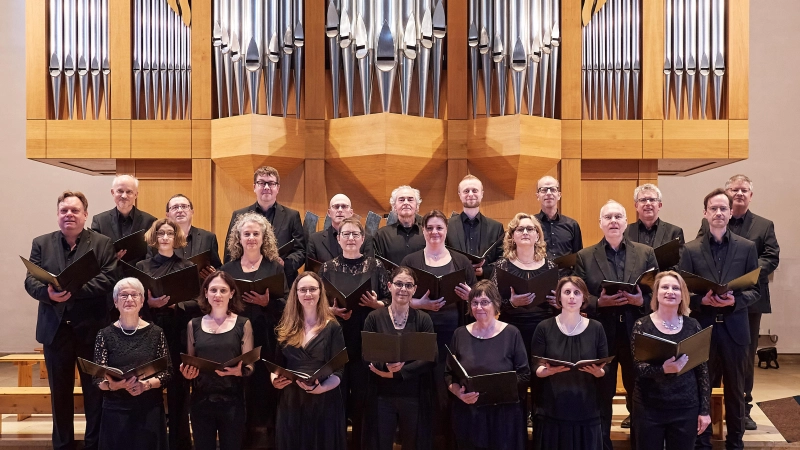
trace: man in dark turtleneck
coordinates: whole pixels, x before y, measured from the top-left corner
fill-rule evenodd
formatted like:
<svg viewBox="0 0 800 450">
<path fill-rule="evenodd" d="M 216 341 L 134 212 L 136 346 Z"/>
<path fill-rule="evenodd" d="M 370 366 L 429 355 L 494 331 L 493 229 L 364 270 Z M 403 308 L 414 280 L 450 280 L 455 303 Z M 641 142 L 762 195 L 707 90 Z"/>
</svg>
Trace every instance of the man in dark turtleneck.
<svg viewBox="0 0 800 450">
<path fill-rule="evenodd" d="M 391 261 L 396 264 L 400 264 L 404 257 L 425 247 L 425 240 L 422 234 L 419 222 L 421 218 L 418 214 L 421 199 L 419 190 L 405 185 L 397 188 L 391 193 L 390 202 L 393 211 L 397 214 L 398 220 L 395 224 L 385 226 L 378 230 L 374 242 L 375 253 Z"/>
</svg>

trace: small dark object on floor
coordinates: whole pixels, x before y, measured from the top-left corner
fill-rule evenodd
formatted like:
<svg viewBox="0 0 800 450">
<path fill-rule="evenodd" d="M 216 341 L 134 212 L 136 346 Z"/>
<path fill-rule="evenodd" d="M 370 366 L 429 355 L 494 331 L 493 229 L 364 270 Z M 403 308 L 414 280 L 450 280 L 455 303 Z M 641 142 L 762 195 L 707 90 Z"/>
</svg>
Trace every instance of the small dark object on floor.
<svg viewBox="0 0 800 450">
<path fill-rule="evenodd" d="M 621 423 L 621 428 L 630 429 L 631 427 L 631 417 L 629 414 Z"/>
<path fill-rule="evenodd" d="M 777 359 L 778 355 L 776 347 L 765 347 L 757 350 L 758 362 L 758 368 L 769 369 L 774 362 L 774 368 L 779 369 L 779 364 Z M 765 367 L 762 367 L 762 362 L 765 362 Z"/>
<path fill-rule="evenodd" d="M 755 421 L 749 416 L 751 415 L 746 415 L 744 421 L 745 426 L 745 430 L 757 430 L 757 425 Z"/>
</svg>

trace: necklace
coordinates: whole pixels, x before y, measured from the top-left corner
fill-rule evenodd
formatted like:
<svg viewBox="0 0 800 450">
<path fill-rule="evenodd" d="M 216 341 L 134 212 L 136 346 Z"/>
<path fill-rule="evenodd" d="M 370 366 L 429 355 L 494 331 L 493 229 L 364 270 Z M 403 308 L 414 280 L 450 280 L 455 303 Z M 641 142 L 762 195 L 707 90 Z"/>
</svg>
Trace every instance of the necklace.
<svg viewBox="0 0 800 450">
<path fill-rule="evenodd" d="M 683 320 L 681 315 L 678 318 L 678 323 L 675 325 L 668 323 L 664 320 L 662 318 L 662 323 L 663 327 L 669 330 L 674 331 L 680 330 L 682 328 L 682 324 Z"/>
<path fill-rule="evenodd" d="M 222 323 L 218 323 L 216 319 L 210 316 L 209 315 L 210 320 L 216 325 L 216 328 L 210 332 L 213 334 L 217 334 L 218 330 L 222 327 L 227 319 L 227 315 L 223 320 Z"/>
<path fill-rule="evenodd" d="M 249 263 L 250 262 L 246 263 L 243 258 L 242 260 L 242 264 L 244 265 L 249 264 L 249 270 L 255 270 L 257 265 L 261 262 L 262 258 L 260 255 L 259 257 L 255 262 Z"/>
<path fill-rule="evenodd" d="M 531 261 L 525 261 L 518 257 L 517 256 L 517 260 L 521 263 L 525 265 L 528 265 L 533 264 L 537 261 L 535 259 Z"/>
<path fill-rule="evenodd" d="M 479 339 L 488 339 L 494 336 L 494 324 L 493 322 L 491 326 L 486 328 L 481 335 L 478 335 L 478 329 L 477 331 L 473 325 L 473 336 Z"/>
<path fill-rule="evenodd" d="M 117 324 L 119 328 L 125 335 L 130 336 L 134 335 L 139 328 L 139 324 L 138 321 L 136 327 L 133 331 L 129 333 L 123 328 L 121 323 L 118 319 Z"/>
<path fill-rule="evenodd" d="M 580 325 L 581 325 L 583 320 L 584 319 L 580 318 L 572 329 L 573 330 L 568 330 L 566 324 L 563 323 L 560 318 L 556 318 L 561 326 L 566 332 L 565 334 L 568 336 L 572 336 Z"/>
<path fill-rule="evenodd" d="M 440 259 L 445 255 L 444 251 L 438 254 L 434 254 L 430 252 L 427 250 L 425 250 L 425 255 L 429 258 L 434 261 L 438 261 Z"/>
<path fill-rule="evenodd" d="M 389 311 L 394 325 L 396 329 L 400 329 L 404 328 L 408 318 L 409 312 L 406 310 L 405 314 L 399 315 L 395 312 L 393 308 L 390 308 Z"/>
</svg>

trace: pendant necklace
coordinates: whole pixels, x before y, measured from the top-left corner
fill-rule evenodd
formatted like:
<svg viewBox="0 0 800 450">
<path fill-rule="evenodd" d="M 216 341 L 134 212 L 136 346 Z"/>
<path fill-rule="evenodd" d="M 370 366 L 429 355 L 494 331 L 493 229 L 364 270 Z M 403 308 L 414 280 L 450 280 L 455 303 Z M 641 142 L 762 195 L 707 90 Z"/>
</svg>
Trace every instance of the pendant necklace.
<svg viewBox="0 0 800 450">
<path fill-rule="evenodd" d="M 666 322 L 666 320 L 662 320 L 662 323 L 663 327 L 671 331 L 676 331 L 682 328 L 683 319 L 681 315 L 678 318 L 678 323 L 675 325 Z"/>
<path fill-rule="evenodd" d="M 566 332 L 565 334 L 568 336 L 572 336 L 575 332 L 578 327 L 582 322 L 583 318 L 579 318 L 579 319 L 575 325 L 572 330 L 568 330 L 566 324 L 564 324 L 559 318 L 559 323 Z"/>
<path fill-rule="evenodd" d="M 394 310 L 390 308 L 389 311 L 392 318 L 393 323 L 396 329 L 400 329 L 404 328 L 408 318 L 408 310 L 402 317 L 398 317 Z"/>
</svg>

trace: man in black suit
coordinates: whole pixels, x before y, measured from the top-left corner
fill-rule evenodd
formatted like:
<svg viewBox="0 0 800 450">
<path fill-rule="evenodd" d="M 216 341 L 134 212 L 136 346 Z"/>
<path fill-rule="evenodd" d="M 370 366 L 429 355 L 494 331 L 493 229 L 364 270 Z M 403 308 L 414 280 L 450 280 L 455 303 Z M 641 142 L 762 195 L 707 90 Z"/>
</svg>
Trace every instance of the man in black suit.
<svg viewBox="0 0 800 450">
<path fill-rule="evenodd" d="M 711 344 L 708 364 L 710 381 L 715 385 L 724 380 L 725 419 L 727 428 L 726 449 L 742 449 L 743 445 L 745 406 L 744 394 L 750 333 L 748 319 L 748 306 L 755 304 L 759 299 L 759 286 L 755 285 L 749 288 L 716 295 L 710 289 L 707 293 L 691 296 L 692 316 L 696 318 L 704 328 L 713 325 Z M 756 244 L 731 232 L 727 228 L 734 199 L 719 187 L 704 198 L 704 217 L 709 224 L 708 233 L 686 244 L 680 265 L 681 269 L 723 285 L 759 267 Z M 711 448 L 711 430 L 709 426 L 697 440 L 696 448 Z"/>
<path fill-rule="evenodd" d="M 323 263 L 342 255 L 343 251 L 337 239 L 339 229 L 342 223 L 345 219 L 353 216 L 353 211 L 349 197 L 343 194 L 336 194 L 331 198 L 327 214 L 331 221 L 330 225 L 327 229 L 311 234 L 309 239 L 306 257 Z M 374 255 L 374 250 L 371 236 L 366 235 L 361 248 L 361 253 L 370 256 Z"/>
<path fill-rule="evenodd" d="M 559 182 L 551 176 L 545 176 L 538 181 L 536 195 L 542 209 L 535 216 L 542 226 L 547 247 L 547 257 L 551 259 L 579 252 L 583 247 L 582 236 L 579 224 L 571 218 L 559 213 L 558 204 L 561 197 Z"/>
<path fill-rule="evenodd" d="M 111 193 L 116 206 L 110 210 L 98 214 L 93 217 L 91 229 L 110 238 L 113 242 L 141 230 L 148 230 L 157 219 L 153 216 L 136 208 L 135 204 L 138 193 L 138 179 L 129 175 L 120 175 L 115 177 L 112 183 Z M 146 258 L 143 257 L 126 261 L 134 266 L 138 262 Z M 116 253 L 117 258 L 121 259 L 127 251 L 123 249 Z"/>
<path fill-rule="evenodd" d="M 278 262 L 283 265 L 288 284 L 291 286 L 298 274 L 298 270 L 305 262 L 305 235 L 302 226 L 299 212 L 295 210 L 279 204 L 276 200 L 280 190 L 280 177 L 277 169 L 269 166 L 262 166 L 256 170 L 253 177 L 254 181 L 254 192 L 256 196 L 256 203 L 234 211 L 226 235 L 226 241 L 238 216 L 247 212 L 255 212 L 264 216 L 272 225 L 279 249 L 294 239 L 290 253 L 284 257 L 279 258 Z M 224 263 L 231 261 L 230 252 L 226 245 L 224 252 Z"/>
<path fill-rule="evenodd" d="M 480 206 L 484 193 L 482 182 L 476 176 L 468 174 L 461 181 L 458 186 L 458 194 L 463 206 L 463 211 L 458 215 L 451 217 L 448 222 L 447 246 L 470 255 L 479 256 L 488 250 L 490 245 L 495 244 L 494 250 L 490 251 L 482 262 L 473 265 L 477 279 L 487 279 L 491 277 L 492 263 L 503 256 L 503 245 L 501 240 L 504 235 L 504 229 L 502 224 L 483 215 L 480 211 Z"/>
<path fill-rule="evenodd" d="M 36 332 L 36 338 L 43 346 L 50 390 L 53 419 L 52 443 L 55 450 L 75 448 L 73 420 L 74 404 L 74 376 L 77 357 L 94 360 L 94 345 L 97 332 L 108 323 L 108 311 L 106 304 L 106 295 L 111 292 L 117 280 L 116 261 L 113 244 L 108 237 L 84 228 L 88 213 L 88 202 L 81 192 L 64 191 L 58 199 L 57 212 L 59 231 L 39 236 L 33 240 L 30 261 L 51 273 L 61 273 L 66 267 L 89 251 L 93 251 L 101 269 L 100 273 L 74 293 L 58 291 L 51 285 L 46 285 L 28 273 L 25 280 L 25 288 L 29 295 L 39 302 Z M 102 405 L 102 395 L 92 382 L 92 376 L 80 373 L 86 419 L 84 449 L 97 449 Z"/>
<path fill-rule="evenodd" d="M 206 230 L 192 226 L 193 212 L 193 205 L 190 199 L 186 196 L 182 194 L 176 194 L 169 199 L 166 208 L 166 217 L 170 219 L 180 226 L 186 238 L 187 245 L 185 247 L 174 249 L 175 254 L 183 259 L 187 259 L 206 251 L 210 251 L 210 263 L 212 265 L 201 270 L 201 279 L 212 273 L 222 265 L 219 255 L 218 241 L 216 235 Z"/>
<path fill-rule="evenodd" d="M 749 211 L 749 207 L 753 194 L 753 182 L 746 176 L 738 173 L 725 182 L 725 191 L 733 198 L 732 217 L 728 224 L 728 228 L 732 233 L 745 238 L 755 243 L 760 268 L 759 283 L 760 299 L 755 304 L 748 306 L 748 312 L 750 335 L 749 355 L 747 361 L 747 369 L 745 381 L 745 397 L 746 407 L 745 430 L 757 430 L 757 425 L 750 415 L 752 407 L 752 395 L 755 360 L 762 314 L 771 312 L 771 302 L 769 288 L 769 275 L 775 271 L 779 263 L 779 256 L 780 250 L 776 237 L 773 222 Z M 704 231 L 708 229 L 708 222 L 704 219 L 698 237 L 703 235 Z"/>
<path fill-rule="evenodd" d="M 634 193 L 635 206 L 638 214 L 638 220 L 627 227 L 626 237 L 635 242 L 641 243 L 653 248 L 663 245 L 677 238 L 683 246 L 685 242 L 682 228 L 659 219 L 659 213 L 662 206 L 662 197 L 660 189 L 653 184 L 648 183 L 637 187 Z"/>
<path fill-rule="evenodd" d="M 605 366 L 605 375 L 601 380 L 601 417 L 604 448 L 609 450 L 613 448 L 610 437 L 613 398 L 616 392 L 617 368 L 619 364 L 626 393 L 626 404 L 629 414 L 632 409 L 632 396 L 636 376 L 630 349 L 630 340 L 633 326 L 636 320 L 650 312 L 650 294 L 644 294 L 638 285 L 635 295 L 622 291 L 609 295 L 602 286 L 603 280 L 634 283 L 643 272 L 658 266 L 653 249 L 645 245 L 634 242 L 624 236 L 627 220 L 625 208 L 616 201 L 610 200 L 601 208 L 599 221 L 604 237 L 598 244 L 579 250 L 574 273 L 586 282 L 590 295 L 587 313 L 602 323 L 608 343 L 609 355 L 616 355 L 615 360 Z"/>
<path fill-rule="evenodd" d="M 423 249 L 425 245 L 425 240 L 422 233 L 421 218 L 418 213 L 421 202 L 420 190 L 404 185 L 393 190 L 390 197 L 390 206 L 397 216 L 397 223 L 388 224 L 377 231 L 374 241 L 374 253 L 398 265 L 407 255 Z"/>
</svg>

